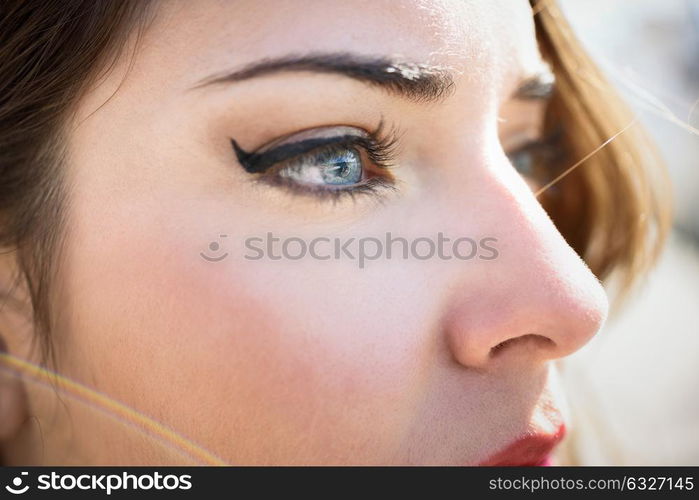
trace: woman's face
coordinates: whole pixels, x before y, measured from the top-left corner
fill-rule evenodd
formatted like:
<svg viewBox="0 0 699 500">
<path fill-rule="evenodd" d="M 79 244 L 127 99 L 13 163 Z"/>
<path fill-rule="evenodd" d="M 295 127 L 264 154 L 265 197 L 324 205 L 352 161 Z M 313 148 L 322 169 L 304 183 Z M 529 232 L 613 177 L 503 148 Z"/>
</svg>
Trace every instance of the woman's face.
<svg viewBox="0 0 699 500">
<path fill-rule="evenodd" d="M 562 422 L 551 363 L 577 350 L 595 334 L 606 317 L 607 301 L 599 283 L 555 228 L 526 181 L 509 161 L 540 133 L 547 73 L 536 44 L 531 8 L 526 0 L 211 1 L 160 4 L 138 44 L 127 44 L 115 68 L 82 99 L 68 139 L 66 165 L 69 205 L 54 338 L 60 373 L 147 416 L 230 464 L 333 463 L 462 464 L 539 461 L 560 435 Z M 177 438 L 167 446 L 86 401 L 63 394 L 61 405 L 52 389 L 29 388 L 30 402 L 42 422 L 46 463 L 174 463 L 198 461 Z M 314 238 L 323 238 L 302 258 L 296 258 Z"/>
</svg>

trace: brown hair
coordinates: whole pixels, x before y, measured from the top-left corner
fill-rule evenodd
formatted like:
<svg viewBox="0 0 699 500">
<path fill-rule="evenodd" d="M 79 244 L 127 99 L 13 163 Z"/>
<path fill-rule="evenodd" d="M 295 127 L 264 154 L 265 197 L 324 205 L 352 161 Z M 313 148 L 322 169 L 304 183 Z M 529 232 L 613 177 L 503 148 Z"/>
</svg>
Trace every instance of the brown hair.
<svg viewBox="0 0 699 500">
<path fill-rule="evenodd" d="M 61 233 L 65 220 L 67 192 L 61 178 L 61 139 L 70 114 L 88 85 L 111 67 L 110 63 L 120 52 L 120 44 L 136 26 L 144 26 L 148 2 L 132 0 L 40 0 L 4 0 L 0 6 L 0 247 L 16 254 L 18 284 L 23 283 L 28 291 L 36 330 L 45 359 L 50 350 L 49 334 L 51 330 L 50 293 L 60 256 Z M 582 256 L 599 279 L 609 278 L 614 270 L 624 291 L 654 261 L 669 226 L 664 174 L 639 126 L 633 125 L 633 118 L 582 50 L 553 2 L 533 2 L 540 45 L 557 78 L 557 89 L 547 112 L 547 128 L 562 130 L 563 154 L 557 168 L 546 173 L 556 185 L 541 194 L 540 199 L 571 246 Z"/>
<path fill-rule="evenodd" d="M 546 128 L 562 130 L 562 156 L 552 170 L 539 198 L 562 234 L 600 280 L 615 281 L 618 302 L 623 299 L 638 277 L 642 276 L 655 261 L 662 247 L 671 223 L 669 184 L 665 169 L 652 143 L 632 113 L 582 48 L 556 4 L 549 0 L 532 0 L 539 44 L 556 77 L 556 89 L 547 111 Z"/>
<path fill-rule="evenodd" d="M 66 196 L 61 174 L 61 147 L 63 127 L 73 106 L 101 68 L 109 69 L 108 60 L 119 54 L 118 46 L 137 21 L 143 20 L 147 1 L 75 0 L 44 0 L 40 1 L 4 0 L 0 5 L 0 246 L 3 252 L 15 252 L 17 270 L 11 284 L 2 283 L 2 305 L 13 301 L 13 292 L 20 284 L 28 292 L 36 333 L 34 338 L 39 340 L 45 362 L 50 354 L 49 334 L 51 330 L 50 297 L 51 284 L 59 259 L 62 228 L 64 220 Z"/>
</svg>

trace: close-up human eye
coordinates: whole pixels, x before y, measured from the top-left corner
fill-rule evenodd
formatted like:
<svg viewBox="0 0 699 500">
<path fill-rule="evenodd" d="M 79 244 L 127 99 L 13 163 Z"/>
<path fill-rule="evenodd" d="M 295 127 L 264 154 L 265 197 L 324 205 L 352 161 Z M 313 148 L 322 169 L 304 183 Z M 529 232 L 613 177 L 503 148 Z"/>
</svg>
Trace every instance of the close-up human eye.
<svg viewBox="0 0 699 500">
<path fill-rule="evenodd" d="M 395 179 L 391 170 L 395 167 L 397 139 L 395 130 L 386 132 L 383 122 L 371 132 L 353 127 L 340 126 L 316 128 L 293 134 L 273 141 L 255 151 L 247 152 L 232 138 L 231 143 L 237 159 L 243 169 L 259 181 L 296 193 L 336 199 L 344 195 L 369 194 L 382 197 L 395 189 Z"/>
<path fill-rule="evenodd" d="M 537 185 L 550 180 L 551 176 L 555 171 L 556 163 L 563 157 L 563 148 L 560 138 L 560 133 L 556 131 L 545 136 L 526 140 L 522 143 L 517 145 L 505 153 L 514 169 L 529 182 Z"/>
</svg>

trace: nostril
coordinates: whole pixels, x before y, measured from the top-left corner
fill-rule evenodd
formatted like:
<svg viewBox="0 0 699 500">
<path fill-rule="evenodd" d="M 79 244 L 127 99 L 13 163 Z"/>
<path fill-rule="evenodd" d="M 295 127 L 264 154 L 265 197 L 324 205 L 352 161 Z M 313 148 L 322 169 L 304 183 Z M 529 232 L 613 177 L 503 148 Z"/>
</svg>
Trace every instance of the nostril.
<svg viewBox="0 0 699 500">
<path fill-rule="evenodd" d="M 513 348 L 524 349 L 544 349 L 549 350 L 556 347 L 555 342 L 549 338 L 541 335 L 533 334 L 524 335 L 508 339 L 492 347 L 489 354 L 491 358 L 499 355 L 506 350 L 509 350 Z"/>
</svg>

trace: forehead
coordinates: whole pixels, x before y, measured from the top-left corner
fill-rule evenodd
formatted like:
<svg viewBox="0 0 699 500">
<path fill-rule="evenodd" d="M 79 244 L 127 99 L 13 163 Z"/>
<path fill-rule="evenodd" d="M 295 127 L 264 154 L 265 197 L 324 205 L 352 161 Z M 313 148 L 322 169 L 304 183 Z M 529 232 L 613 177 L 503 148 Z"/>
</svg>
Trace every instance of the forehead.
<svg viewBox="0 0 699 500">
<path fill-rule="evenodd" d="M 243 0 L 230 1 L 200 0 L 195 2 L 175 0 L 159 4 L 154 20 L 142 39 L 131 77 L 141 75 L 145 78 L 166 77 L 177 86 L 187 87 L 212 72 L 243 66 L 261 59 L 316 52 L 350 52 L 365 55 L 401 56 L 415 62 L 435 64 L 451 68 L 456 74 L 477 75 L 484 79 L 506 79 L 537 71 L 541 59 L 536 44 L 531 10 L 527 0 Z"/>
</svg>

